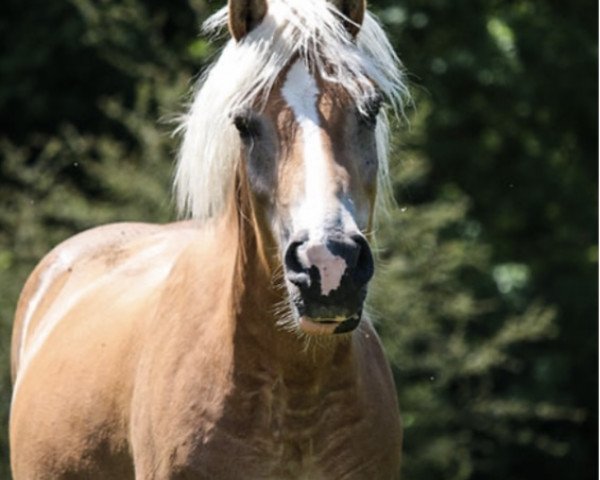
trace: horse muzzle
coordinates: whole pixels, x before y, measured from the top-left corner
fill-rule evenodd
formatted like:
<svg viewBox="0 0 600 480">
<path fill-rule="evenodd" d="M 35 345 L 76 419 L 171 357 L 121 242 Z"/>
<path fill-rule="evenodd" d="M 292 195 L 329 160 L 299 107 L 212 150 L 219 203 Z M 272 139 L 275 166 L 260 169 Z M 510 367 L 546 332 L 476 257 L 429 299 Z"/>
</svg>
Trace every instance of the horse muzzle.
<svg viewBox="0 0 600 480">
<path fill-rule="evenodd" d="M 310 240 L 307 232 L 295 236 L 286 249 L 284 257 L 285 275 L 299 321 L 300 329 L 308 334 L 322 335 L 347 333 L 353 331 L 360 323 L 363 305 L 367 292 L 367 286 L 374 273 L 374 264 L 371 250 L 365 238 L 359 234 L 348 235 L 339 233 L 332 234 L 319 241 Z"/>
</svg>

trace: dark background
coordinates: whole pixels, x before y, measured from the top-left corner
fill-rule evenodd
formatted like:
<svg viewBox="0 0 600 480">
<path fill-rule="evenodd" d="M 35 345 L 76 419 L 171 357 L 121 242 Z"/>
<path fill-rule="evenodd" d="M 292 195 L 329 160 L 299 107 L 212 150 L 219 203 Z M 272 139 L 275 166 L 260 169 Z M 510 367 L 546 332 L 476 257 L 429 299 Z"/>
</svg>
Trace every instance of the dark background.
<svg viewBox="0 0 600 480">
<path fill-rule="evenodd" d="M 597 178 L 598 170 L 597 3 L 592 1 L 482 0 L 371 0 L 371 9 L 379 15 L 409 73 L 415 105 L 407 109 L 408 122 L 395 125 L 393 165 L 394 187 L 398 206 L 379 228 L 379 279 L 370 300 L 395 374 L 405 426 L 404 478 L 419 480 L 454 479 L 553 480 L 597 478 L 598 426 Z M 0 392 L 0 478 L 9 478 L 7 424 L 11 388 L 8 370 L 10 329 L 17 296 L 28 273 L 49 248 L 79 230 L 116 220 L 167 221 L 175 219 L 170 190 L 177 139 L 171 138 L 171 118 L 181 111 L 194 77 L 216 55 L 218 46 L 197 35 L 200 22 L 224 3 L 199 0 L 29 0 L 0 2 Z"/>
</svg>

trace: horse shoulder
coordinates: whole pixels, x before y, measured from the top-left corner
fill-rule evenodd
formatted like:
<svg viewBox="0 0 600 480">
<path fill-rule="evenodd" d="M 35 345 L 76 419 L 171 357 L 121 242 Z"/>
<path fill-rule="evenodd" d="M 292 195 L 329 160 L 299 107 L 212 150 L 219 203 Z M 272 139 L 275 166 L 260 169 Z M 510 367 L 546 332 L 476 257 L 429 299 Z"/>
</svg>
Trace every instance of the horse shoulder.
<svg viewBox="0 0 600 480">
<path fill-rule="evenodd" d="M 21 354 L 28 335 L 35 327 L 41 316 L 63 285 L 67 276 L 79 262 L 93 255 L 100 250 L 113 247 L 136 235 L 140 235 L 146 231 L 153 230 L 156 226 L 145 224 L 114 224 L 88 230 L 65 240 L 49 252 L 37 265 L 28 278 L 21 292 L 17 306 L 13 325 L 12 364 L 13 382 Z"/>
<path fill-rule="evenodd" d="M 190 225 L 178 224 L 163 226 L 140 224 L 115 224 L 84 232 L 60 244 L 41 261 L 26 284 L 18 306 L 13 341 L 13 374 L 15 379 L 11 412 L 11 440 L 20 458 L 12 458 L 16 469 L 28 463 L 49 468 L 49 464 L 76 471 L 86 471 L 83 462 L 102 455 L 109 456 L 108 450 L 127 458 L 127 423 L 129 398 L 141 328 L 150 316 L 171 269 L 181 252 L 192 240 L 195 231 Z M 56 438 L 63 438 L 58 449 Z M 35 446 L 34 452 L 26 449 L 31 445 Z M 37 442 L 27 441 L 33 437 Z"/>
<path fill-rule="evenodd" d="M 235 311 L 232 294 L 237 251 L 230 242 L 231 235 L 209 229 L 198 232 L 197 241 L 189 245 L 173 267 L 158 301 L 155 313 L 146 328 L 151 334 L 145 336 L 135 376 L 132 397 L 132 414 L 130 426 L 132 447 L 136 467 L 144 478 L 145 472 L 154 472 L 160 479 L 181 467 L 210 461 L 211 450 L 204 449 L 199 453 L 198 446 L 212 437 L 225 413 L 226 401 L 232 390 L 233 360 L 233 339 L 235 332 Z"/>
</svg>

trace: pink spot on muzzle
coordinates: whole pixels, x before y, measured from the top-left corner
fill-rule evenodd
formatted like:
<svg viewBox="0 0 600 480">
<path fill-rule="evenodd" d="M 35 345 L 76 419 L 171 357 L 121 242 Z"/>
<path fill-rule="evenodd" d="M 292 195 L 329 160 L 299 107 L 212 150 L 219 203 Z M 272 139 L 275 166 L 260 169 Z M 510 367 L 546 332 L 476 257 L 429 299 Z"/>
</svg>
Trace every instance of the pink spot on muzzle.
<svg viewBox="0 0 600 480">
<path fill-rule="evenodd" d="M 342 278 L 348 267 L 346 261 L 341 257 L 333 254 L 325 244 L 319 243 L 309 243 L 304 246 L 300 247 L 298 251 L 298 258 L 300 262 L 305 268 L 309 269 L 314 266 L 318 269 L 320 275 L 321 293 L 325 297 L 340 286 Z"/>
</svg>

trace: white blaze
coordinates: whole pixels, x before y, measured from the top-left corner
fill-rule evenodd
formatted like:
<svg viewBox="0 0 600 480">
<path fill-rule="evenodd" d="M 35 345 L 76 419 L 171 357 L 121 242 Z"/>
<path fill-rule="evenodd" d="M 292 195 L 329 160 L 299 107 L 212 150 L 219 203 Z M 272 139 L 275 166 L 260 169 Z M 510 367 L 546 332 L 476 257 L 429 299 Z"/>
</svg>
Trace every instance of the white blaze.
<svg viewBox="0 0 600 480">
<path fill-rule="evenodd" d="M 329 188 L 327 179 L 328 175 L 327 162 L 323 146 L 317 103 L 319 91 L 315 78 L 311 75 L 303 61 L 299 60 L 291 67 L 282 91 L 283 97 L 291 108 L 294 114 L 302 135 L 305 174 L 304 178 L 305 194 L 304 202 L 293 219 L 295 229 L 309 229 L 311 236 L 319 230 L 326 213 L 327 192 Z"/>
<path fill-rule="evenodd" d="M 297 211 L 292 214 L 294 231 L 309 230 L 309 241 L 299 249 L 299 259 L 306 267 L 315 266 L 319 269 L 321 282 L 321 294 L 326 295 L 338 288 L 347 265 L 343 258 L 333 255 L 325 245 L 324 223 L 328 214 L 339 210 L 339 203 L 332 190 L 328 165 L 323 143 L 317 103 L 320 92 L 316 80 L 302 60 L 298 60 L 290 69 L 282 90 L 282 95 L 293 112 L 302 136 L 305 173 L 304 178 L 304 199 Z"/>
</svg>

